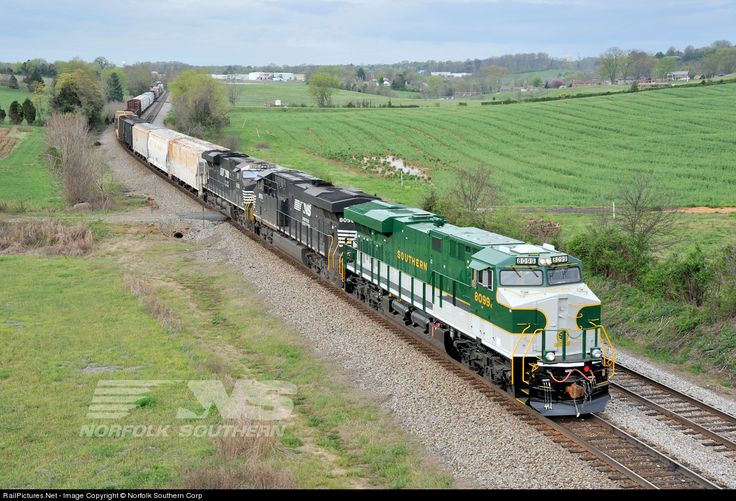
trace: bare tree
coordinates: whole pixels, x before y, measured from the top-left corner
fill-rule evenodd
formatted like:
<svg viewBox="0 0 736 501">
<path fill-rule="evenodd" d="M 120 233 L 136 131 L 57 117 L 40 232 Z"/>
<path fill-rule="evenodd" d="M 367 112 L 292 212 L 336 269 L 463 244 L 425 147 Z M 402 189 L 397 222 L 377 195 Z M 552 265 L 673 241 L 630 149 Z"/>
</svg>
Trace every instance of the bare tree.
<svg viewBox="0 0 736 501">
<path fill-rule="evenodd" d="M 230 83 L 228 86 L 228 99 L 231 105 L 235 105 L 239 96 L 240 92 L 240 88 L 239 88 L 238 84 Z"/>
<path fill-rule="evenodd" d="M 620 213 L 619 224 L 623 232 L 630 237 L 639 251 L 649 253 L 664 244 L 663 240 L 668 236 L 676 222 L 677 212 L 668 209 L 672 206 L 672 198 L 661 190 L 655 183 L 651 175 L 641 175 L 635 177 L 628 183 L 623 186 L 620 192 L 622 203 Z"/>
<path fill-rule="evenodd" d="M 48 119 L 46 131 L 47 141 L 50 147 L 50 160 L 56 172 L 60 175 L 64 197 L 69 205 L 86 202 L 95 207 L 105 206 L 106 197 L 102 188 L 103 174 L 102 166 L 103 162 L 99 152 L 93 148 L 93 140 L 89 132 L 86 116 L 79 112 L 71 114 L 54 114 Z"/>
<path fill-rule="evenodd" d="M 458 223 L 474 225 L 480 225 L 483 220 L 483 212 L 498 204 L 501 198 L 490 176 L 491 169 L 488 165 L 479 164 L 461 169 L 455 169 L 455 177 L 458 181 L 448 195 L 448 201 L 446 208 Z"/>
</svg>

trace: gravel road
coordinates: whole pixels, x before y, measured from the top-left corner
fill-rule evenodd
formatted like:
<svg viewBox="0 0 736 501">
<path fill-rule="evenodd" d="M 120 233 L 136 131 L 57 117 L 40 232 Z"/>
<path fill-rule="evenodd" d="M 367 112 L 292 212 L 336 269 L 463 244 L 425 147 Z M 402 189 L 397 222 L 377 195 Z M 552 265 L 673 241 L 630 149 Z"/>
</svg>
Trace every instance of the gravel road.
<svg viewBox="0 0 736 501">
<path fill-rule="evenodd" d="M 159 112 L 153 122 L 154 125 L 164 126 L 164 120 L 172 108 L 172 104 L 170 100 L 170 94 L 168 94 L 167 99 Z"/>
<path fill-rule="evenodd" d="M 184 238 L 205 243 L 200 257 L 235 269 L 256 288 L 271 313 L 283 319 L 299 332 L 317 355 L 324 358 L 358 387 L 368 392 L 430 451 L 444 460 L 459 481 L 485 487 L 506 488 L 615 488 L 616 484 L 603 474 L 525 424 L 517 420 L 457 377 L 403 343 L 348 304 L 335 305 L 331 293 L 241 234 L 232 226 L 214 221 L 196 221 Z M 736 487 L 736 464 L 721 455 L 715 455 L 690 437 L 662 425 L 634 406 L 622 401 L 613 401 L 605 413 L 608 419 L 732 487 Z M 187 220 L 183 215 L 201 212 L 201 206 L 151 173 L 120 148 L 111 132 L 106 132 L 102 141 L 103 151 L 117 178 L 135 193 L 154 198 L 160 207 L 152 216 L 166 222 Z M 670 384 L 680 385 L 692 394 L 729 412 L 736 410 L 736 402 L 723 398 L 632 356 L 622 355 L 622 360 L 633 368 Z"/>
</svg>

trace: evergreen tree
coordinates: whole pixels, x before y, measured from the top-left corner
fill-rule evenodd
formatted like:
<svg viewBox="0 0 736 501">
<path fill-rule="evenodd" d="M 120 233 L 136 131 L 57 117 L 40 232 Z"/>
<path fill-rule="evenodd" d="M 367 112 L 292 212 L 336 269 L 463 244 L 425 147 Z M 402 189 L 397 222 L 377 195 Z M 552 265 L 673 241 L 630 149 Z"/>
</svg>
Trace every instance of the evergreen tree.
<svg viewBox="0 0 736 501">
<path fill-rule="evenodd" d="M 28 98 L 22 103 L 22 112 L 23 116 L 29 125 L 33 124 L 35 122 L 37 111 L 36 113 L 36 108 L 32 101 Z"/>
<path fill-rule="evenodd" d="M 13 101 L 10 106 L 9 111 L 10 118 L 13 125 L 17 125 L 21 123 L 23 119 L 23 112 L 22 107 L 18 101 Z"/>
<path fill-rule="evenodd" d="M 2 124 L 3 123 L 6 116 L 6 113 L 4 109 L 0 108 L 0 124 Z"/>
<path fill-rule="evenodd" d="M 96 125 L 100 119 L 100 113 L 104 105 L 104 97 L 99 88 L 99 82 L 89 72 L 80 69 L 70 73 L 61 73 L 57 79 L 54 96 L 50 103 L 53 110 L 63 113 L 81 111 L 86 115 L 91 126 Z"/>
<path fill-rule="evenodd" d="M 18 89 L 19 87 L 17 79 L 15 76 L 16 75 L 11 75 L 10 79 L 8 84 L 9 88 L 14 89 Z"/>
<path fill-rule="evenodd" d="M 106 83 L 106 98 L 108 102 L 112 101 L 119 102 L 123 102 L 123 90 L 121 82 L 117 72 L 112 72 Z"/>
</svg>

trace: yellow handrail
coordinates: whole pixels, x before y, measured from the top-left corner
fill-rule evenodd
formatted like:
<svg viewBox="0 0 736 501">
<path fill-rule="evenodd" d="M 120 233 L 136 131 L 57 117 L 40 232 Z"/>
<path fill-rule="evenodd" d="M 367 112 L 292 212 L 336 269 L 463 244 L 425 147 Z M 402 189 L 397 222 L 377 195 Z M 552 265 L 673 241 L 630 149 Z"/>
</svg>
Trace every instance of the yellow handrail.
<svg viewBox="0 0 736 501">
<path fill-rule="evenodd" d="M 530 384 L 525 378 L 525 374 L 524 370 L 525 364 L 525 359 L 528 352 L 530 348 L 533 344 L 533 341 L 537 334 L 542 333 L 544 336 L 544 329 L 538 329 L 529 335 L 531 336 L 526 348 L 522 357 L 522 381 L 527 384 Z"/>
<path fill-rule="evenodd" d="M 340 254 L 340 256 L 338 260 L 339 272 L 342 283 L 344 284 L 346 275 L 344 263 L 344 252 Z"/>
<path fill-rule="evenodd" d="M 526 332 L 531 326 L 531 324 L 526 324 L 526 326 L 521 333 L 513 350 L 511 358 L 512 378 L 512 387 L 515 382 L 515 375 L 514 366 L 515 354 L 518 347 L 521 341 L 526 334 Z M 518 325 L 523 325 L 522 323 Z"/>
<path fill-rule="evenodd" d="M 608 376 L 608 380 L 613 379 L 615 372 L 615 349 L 610 339 L 604 326 L 593 322 L 589 322 L 596 328 L 599 328 L 603 335 L 601 339 L 603 361 L 603 365 L 610 368 L 610 373 Z M 610 356 L 608 355 L 608 351 L 610 351 Z"/>
<path fill-rule="evenodd" d="M 329 234 L 331 235 L 327 235 L 329 238 L 329 244 L 327 252 L 327 269 L 330 270 L 331 268 L 331 262 L 330 258 L 331 256 L 332 244 L 334 239 L 333 235 Z"/>
</svg>

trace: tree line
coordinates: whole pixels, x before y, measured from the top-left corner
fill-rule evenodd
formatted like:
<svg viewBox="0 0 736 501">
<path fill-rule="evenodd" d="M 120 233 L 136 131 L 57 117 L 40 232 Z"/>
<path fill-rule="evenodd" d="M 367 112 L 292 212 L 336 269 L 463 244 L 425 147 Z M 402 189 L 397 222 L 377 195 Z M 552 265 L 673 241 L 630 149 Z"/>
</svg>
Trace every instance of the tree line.
<svg viewBox="0 0 736 501">
<path fill-rule="evenodd" d="M 625 51 L 616 47 L 611 48 L 600 55 L 598 65 L 598 73 L 601 79 L 613 83 L 619 80 L 632 79 L 636 80 L 657 79 L 665 78 L 669 73 L 676 71 L 687 71 L 690 79 L 699 74 L 706 78 L 712 78 L 721 75 L 736 72 L 736 48 L 727 41 L 717 41 L 709 46 L 700 48 L 688 46 L 683 52 L 671 47 L 665 52 L 659 52 L 651 54 L 638 50 Z"/>
<path fill-rule="evenodd" d="M 544 54 L 522 54 L 462 62 L 438 64 L 432 61 L 421 63 L 400 63 L 396 65 L 368 66 L 324 66 L 307 72 L 307 83 L 315 82 L 313 93 L 319 106 L 329 106 L 329 99 L 324 99 L 326 82 L 330 82 L 329 86 L 357 92 L 390 96 L 396 91 L 416 92 L 417 96 L 432 98 L 443 97 L 470 97 L 523 87 L 535 87 L 556 88 L 577 81 L 592 83 L 609 81 L 663 79 L 676 70 L 688 71 L 689 77 L 713 78 L 719 75 L 736 72 L 736 48 L 727 41 L 717 41 L 701 49 L 690 46 L 681 51 L 671 47 L 663 52 L 650 53 L 636 49 L 625 51 L 619 48 L 610 48 L 598 57 L 573 62 L 552 58 Z M 432 71 L 451 71 L 470 75 L 450 78 L 440 75 L 432 75 Z M 539 72 L 555 70 L 557 75 L 547 79 L 527 72 Z"/>
<path fill-rule="evenodd" d="M 47 100 L 51 111 L 64 113 L 80 111 L 87 117 L 88 123 L 92 126 L 102 123 L 116 108 L 120 109 L 126 96 L 135 96 L 147 91 L 161 75 L 156 75 L 148 63 L 119 67 L 102 56 L 90 63 L 78 58 L 67 61 L 57 61 L 50 63 L 42 59 L 34 59 L 16 63 L 0 63 L 0 84 L 18 90 L 22 83 L 33 96 L 34 105 L 39 110 Z M 45 114 L 38 113 L 43 119 Z"/>
</svg>

